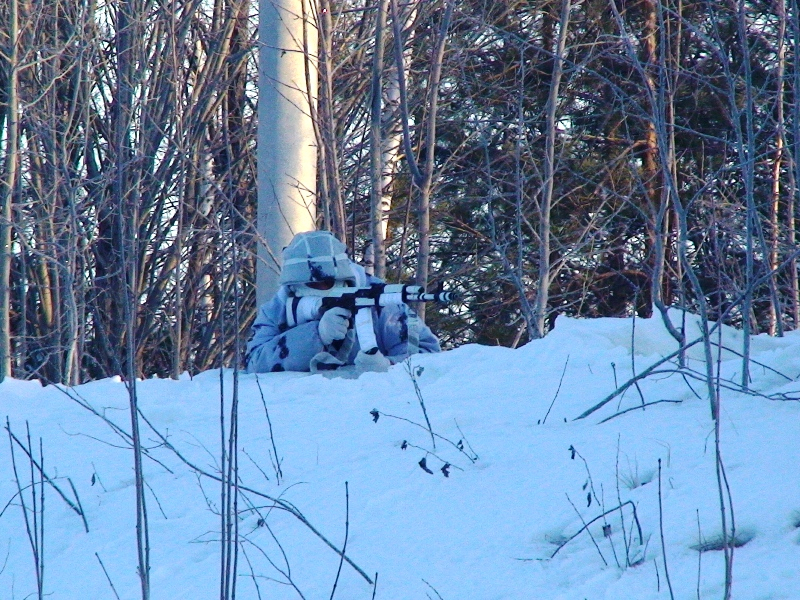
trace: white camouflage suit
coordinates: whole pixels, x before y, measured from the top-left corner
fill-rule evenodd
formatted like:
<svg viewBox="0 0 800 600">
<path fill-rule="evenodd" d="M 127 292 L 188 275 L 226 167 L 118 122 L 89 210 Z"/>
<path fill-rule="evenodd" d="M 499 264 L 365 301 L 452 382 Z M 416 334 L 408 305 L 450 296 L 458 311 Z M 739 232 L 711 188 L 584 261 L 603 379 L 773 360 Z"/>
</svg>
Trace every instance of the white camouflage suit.
<svg viewBox="0 0 800 600">
<path fill-rule="evenodd" d="M 345 365 L 359 364 L 363 356 L 353 330 L 349 330 L 341 348 L 333 348 L 324 344 L 320 336 L 319 327 L 321 315 L 315 315 L 293 327 L 288 325 L 286 304 L 297 286 L 316 281 L 335 280 L 338 285 L 363 287 L 382 280 L 366 275 L 364 268 L 354 263 L 347 257 L 345 247 L 328 231 L 317 231 L 297 234 L 283 252 L 283 266 L 281 274 L 281 286 L 274 298 L 260 307 L 252 328 L 245 361 L 247 372 L 313 371 Z M 407 305 L 400 303 L 372 309 L 372 322 L 379 351 L 388 361 L 381 358 L 388 365 L 404 360 L 410 350 L 425 353 L 440 352 L 439 342 L 428 327 L 421 323 Z M 409 344 L 409 326 L 412 330 Z"/>
</svg>

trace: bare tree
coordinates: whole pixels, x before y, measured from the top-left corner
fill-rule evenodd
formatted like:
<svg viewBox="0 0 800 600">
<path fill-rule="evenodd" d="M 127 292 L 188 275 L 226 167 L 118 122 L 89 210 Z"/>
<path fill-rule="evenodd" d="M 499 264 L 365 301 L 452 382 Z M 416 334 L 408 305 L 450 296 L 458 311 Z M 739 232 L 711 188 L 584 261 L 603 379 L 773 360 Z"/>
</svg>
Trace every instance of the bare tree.
<svg viewBox="0 0 800 600">
<path fill-rule="evenodd" d="M 320 173 L 318 177 L 318 193 L 323 210 L 326 225 L 343 243 L 347 244 L 347 226 L 340 171 L 340 148 L 341 142 L 337 137 L 336 117 L 334 103 L 334 79 L 337 73 L 333 58 L 334 50 L 333 42 L 334 24 L 329 0 L 320 0 L 317 13 L 317 18 L 319 33 L 319 56 L 318 60 L 319 82 L 319 101 L 314 122 L 319 152 Z"/>
<path fill-rule="evenodd" d="M 0 382 L 11 373 L 11 336 L 10 319 L 11 299 L 10 278 L 12 254 L 11 250 L 12 214 L 12 206 L 15 187 L 18 159 L 17 153 L 18 133 L 18 63 L 17 50 L 18 28 L 18 0 L 9 0 L 9 25 L 7 49 L 2 54 L 6 67 L 7 84 L 4 121 L 5 121 L 5 148 L 3 165 L 4 169 L 0 192 Z"/>
<path fill-rule="evenodd" d="M 559 92 L 565 59 L 566 43 L 571 7 L 571 0 L 563 0 L 559 22 L 558 40 L 555 50 L 555 59 L 546 106 L 546 130 L 543 182 L 543 186 L 539 208 L 540 217 L 539 226 L 539 279 L 536 298 L 534 333 L 536 337 L 544 337 L 551 273 L 550 249 L 551 229 L 551 212 L 553 201 L 554 163 L 555 158 L 556 120 Z"/>
<path fill-rule="evenodd" d="M 424 163 L 420 169 L 411 141 L 407 94 L 405 77 L 402 69 L 398 69 L 400 102 L 403 131 L 404 149 L 414 183 L 418 190 L 417 208 L 416 212 L 417 220 L 418 247 L 415 280 L 416 284 L 426 286 L 428 282 L 430 262 L 430 197 L 434 174 L 434 159 L 436 147 L 436 134 L 439 90 L 447 35 L 454 9 L 454 2 L 446 0 L 445 10 L 440 22 L 431 56 L 430 73 L 427 81 L 425 130 L 424 140 L 420 146 L 425 148 Z M 398 66 L 403 64 L 403 39 L 400 27 L 400 20 L 396 2 L 391 0 L 392 19 L 395 39 L 394 50 L 395 62 Z M 425 308 L 423 304 L 418 310 L 421 319 L 425 319 Z"/>
<path fill-rule="evenodd" d="M 785 0 L 776 0 L 775 11 L 777 20 L 776 45 L 777 44 L 775 78 L 776 83 L 775 104 L 775 113 L 774 156 L 772 164 L 772 175 L 771 198 L 769 212 L 769 240 L 770 244 L 768 264 L 771 271 L 777 272 L 779 268 L 779 249 L 781 233 L 780 221 L 781 205 L 781 173 L 784 162 L 785 130 L 784 102 L 785 88 L 786 46 L 785 42 L 786 30 L 786 11 Z M 770 335 L 783 335 L 783 315 L 778 302 L 773 300 L 769 306 L 768 331 Z M 775 296 L 777 300 L 777 291 Z"/>
<path fill-rule="evenodd" d="M 384 150 L 382 126 L 383 116 L 383 92 L 384 54 L 385 44 L 384 39 L 388 13 L 389 0 L 380 0 L 376 7 L 375 48 L 373 53 L 370 128 L 370 222 L 371 237 L 367 262 L 367 271 L 380 278 L 385 278 L 386 265 L 384 215 L 385 211 L 383 190 L 384 180 Z"/>
<path fill-rule="evenodd" d="M 796 212 L 797 200 L 800 182 L 800 145 L 795 143 L 787 154 L 792 166 L 788 169 L 790 181 L 786 215 L 787 227 L 787 243 L 790 249 L 795 248 L 797 243 L 796 224 Z M 796 258 L 791 257 L 788 266 L 790 286 L 789 294 L 793 327 L 797 329 L 800 325 L 800 279 L 798 275 L 798 266 Z M 790 1 L 788 24 L 790 29 L 792 42 L 796 49 L 800 43 L 800 8 L 796 0 Z M 800 90 L 800 53 L 794 52 L 791 64 L 792 74 L 790 90 Z M 800 102 L 791 102 L 791 130 L 793 138 L 797 140 L 800 133 Z"/>
</svg>

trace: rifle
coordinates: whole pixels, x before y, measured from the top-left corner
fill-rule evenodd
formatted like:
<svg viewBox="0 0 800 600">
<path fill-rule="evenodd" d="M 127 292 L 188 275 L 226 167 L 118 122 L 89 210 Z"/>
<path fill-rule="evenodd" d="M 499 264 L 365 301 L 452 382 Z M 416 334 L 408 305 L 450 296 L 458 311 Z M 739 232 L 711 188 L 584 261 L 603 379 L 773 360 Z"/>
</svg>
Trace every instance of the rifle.
<svg viewBox="0 0 800 600">
<path fill-rule="evenodd" d="M 424 302 L 450 303 L 457 299 L 456 293 L 449 291 L 426 293 L 424 286 L 401 284 L 373 283 L 364 287 L 348 287 L 334 288 L 325 292 L 324 296 L 308 293 L 301 289 L 296 291 L 294 296 L 288 298 L 286 306 L 287 324 L 291 327 L 313 320 L 319 319 L 324 312 L 335 307 L 343 307 L 354 313 L 355 327 L 362 350 L 368 354 L 373 354 L 378 350 L 372 325 L 371 308 L 391 305 Z"/>
</svg>

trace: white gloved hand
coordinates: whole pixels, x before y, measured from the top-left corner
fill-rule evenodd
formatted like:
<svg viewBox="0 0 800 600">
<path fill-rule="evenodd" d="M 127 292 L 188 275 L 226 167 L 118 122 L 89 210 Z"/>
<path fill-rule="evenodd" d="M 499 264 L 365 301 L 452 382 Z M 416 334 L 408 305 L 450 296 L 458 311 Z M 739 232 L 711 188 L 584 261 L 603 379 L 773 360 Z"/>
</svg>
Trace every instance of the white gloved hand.
<svg viewBox="0 0 800 600">
<path fill-rule="evenodd" d="M 342 307 L 335 307 L 326 311 L 322 316 L 319 323 L 318 328 L 319 336 L 325 346 L 329 345 L 335 340 L 340 340 L 345 338 L 349 327 L 349 320 L 352 315 L 351 311 Z"/>
<path fill-rule="evenodd" d="M 390 360 L 386 358 L 379 350 L 372 354 L 368 354 L 360 350 L 354 360 L 354 363 L 358 370 L 363 371 L 386 372 L 391 364 Z"/>
</svg>

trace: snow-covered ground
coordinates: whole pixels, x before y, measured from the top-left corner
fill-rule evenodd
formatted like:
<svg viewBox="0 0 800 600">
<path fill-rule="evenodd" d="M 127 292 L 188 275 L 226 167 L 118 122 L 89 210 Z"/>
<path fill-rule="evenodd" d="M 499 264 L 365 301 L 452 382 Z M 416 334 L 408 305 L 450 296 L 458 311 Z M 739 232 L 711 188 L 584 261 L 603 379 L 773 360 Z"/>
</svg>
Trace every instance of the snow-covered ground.
<svg viewBox="0 0 800 600">
<path fill-rule="evenodd" d="M 575 419 L 629 379 L 676 349 L 659 319 L 560 319 L 551 335 L 516 350 L 471 345 L 437 355 L 413 357 L 411 365 L 349 379 L 290 373 L 239 376 L 239 469 L 242 486 L 292 505 L 320 535 L 315 534 L 298 516 L 249 491 L 241 492 L 237 599 L 330 598 L 340 558 L 320 536 L 340 549 L 347 533 L 346 553 L 356 567 L 344 562 L 334 597 L 349 600 L 475 599 L 652 599 L 673 598 L 722 598 L 724 578 L 723 552 L 696 550 L 712 544 L 721 534 L 720 495 L 716 474 L 714 425 L 704 382 L 676 373 L 672 362 L 585 418 Z M 43 521 L 44 592 L 49 599 L 134 599 L 140 597 L 135 536 L 135 501 L 132 453 L 124 437 L 131 428 L 125 384 L 112 378 L 67 390 L 11 379 L 0 385 L 0 415 L 25 446 L 28 426 L 36 457 L 41 439 L 45 471 L 71 503 L 78 496 L 89 528 L 53 487 L 46 485 Z M 752 396 L 733 389 L 741 377 L 742 359 L 730 351 L 722 354 L 721 450 L 732 498 L 736 536 L 746 543 L 734 551 L 734 599 L 800 599 L 800 403 L 800 346 L 800 331 L 779 339 L 762 336 L 752 338 Z M 219 598 L 219 483 L 189 467 L 176 453 L 208 474 L 217 474 L 220 452 L 220 372 L 214 371 L 178 380 L 146 380 L 137 384 L 141 411 L 174 451 L 143 421 L 149 523 L 152 599 Z M 34 562 L 13 471 L 9 440 L 3 431 L 0 460 L 0 598 L 21 600 L 37 595 Z M 31 484 L 31 467 L 19 444 L 13 444 L 20 485 Z M 740 351 L 741 334 L 725 328 L 722 345 Z M 702 347 L 689 350 L 688 367 L 703 373 Z M 230 405 L 233 373 L 223 373 L 226 408 Z M 415 376 L 434 435 L 433 441 L 411 375 Z M 603 420 L 644 402 L 653 405 Z M 697 324 L 689 318 L 688 338 L 698 334 Z M 22 489 L 28 507 L 32 506 L 31 489 Z M 276 450 L 283 477 L 276 478 Z"/>
</svg>

